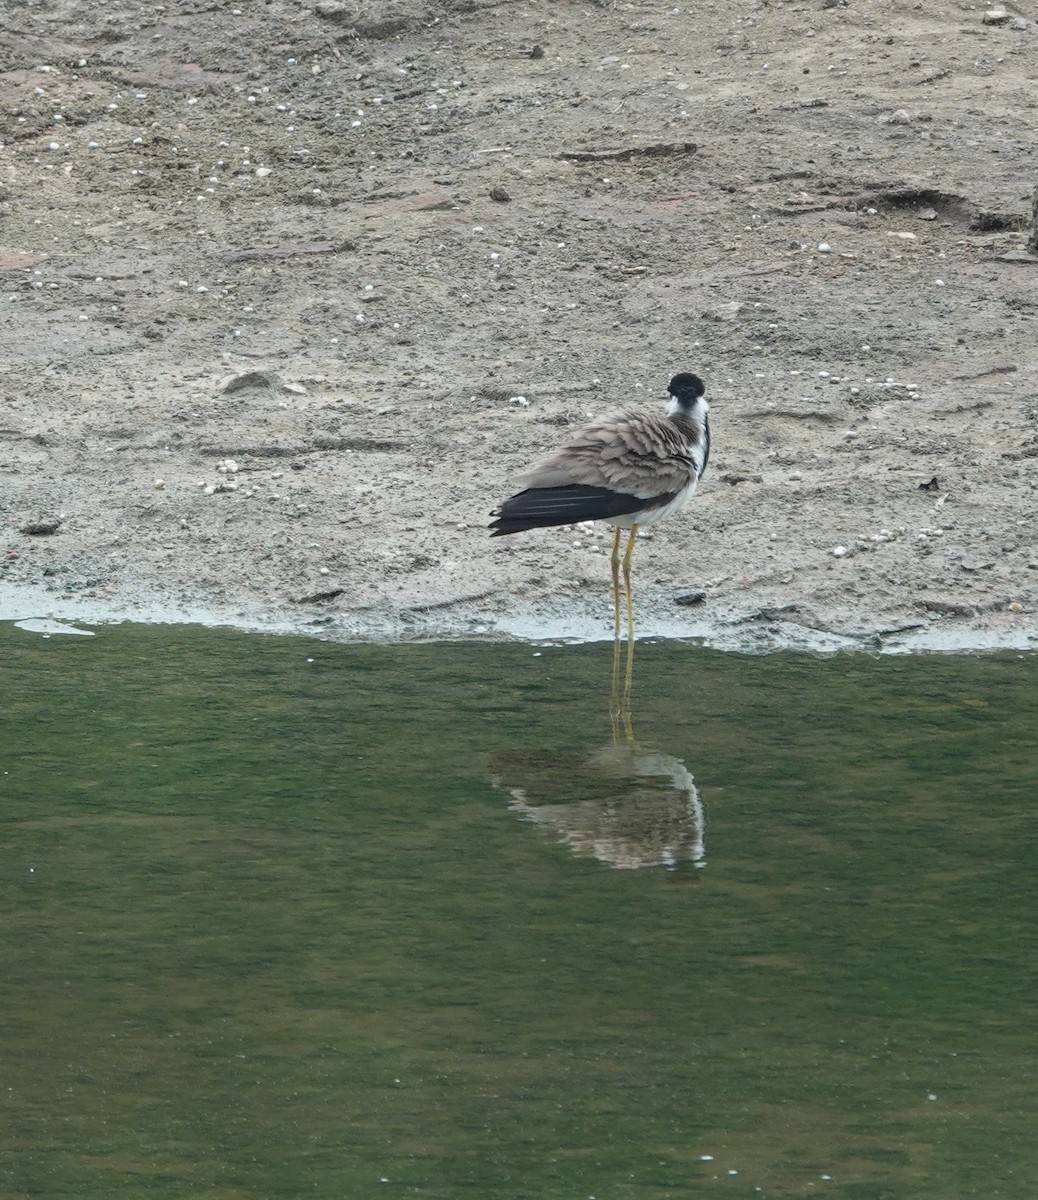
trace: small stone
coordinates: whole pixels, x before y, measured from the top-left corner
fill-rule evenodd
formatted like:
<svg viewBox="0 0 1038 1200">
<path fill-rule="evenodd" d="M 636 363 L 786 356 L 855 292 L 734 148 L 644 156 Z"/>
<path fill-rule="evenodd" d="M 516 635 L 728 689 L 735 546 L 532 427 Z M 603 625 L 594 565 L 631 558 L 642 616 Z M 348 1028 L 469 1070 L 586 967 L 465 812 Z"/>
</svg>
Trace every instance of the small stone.
<svg viewBox="0 0 1038 1200">
<path fill-rule="evenodd" d="M 153 486 L 157 490 L 164 490 L 166 486 L 166 482 L 162 479 L 156 479 Z"/>
<path fill-rule="evenodd" d="M 1007 21 L 1008 17 L 1008 11 L 1003 7 L 993 7 L 985 11 L 982 17 L 983 24 L 994 25 L 1001 24 Z"/>
<path fill-rule="evenodd" d="M 509 202 L 511 198 L 510 194 L 502 187 L 496 186 L 490 189 L 489 194 L 490 199 L 496 202 L 503 203 Z"/>
<path fill-rule="evenodd" d="M 20 532 L 25 535 L 32 536 L 46 536 L 55 534 L 58 530 L 61 523 L 59 519 L 49 519 L 44 521 L 32 522 L 20 528 Z"/>
<path fill-rule="evenodd" d="M 932 221 L 936 219 L 938 214 L 933 208 L 926 208 L 928 209 L 923 209 L 916 213 L 917 220 Z"/>
<path fill-rule="evenodd" d="M 827 242 L 823 242 L 818 244 L 817 249 L 819 253 L 827 253 L 831 252 L 831 247 Z"/>
<path fill-rule="evenodd" d="M 841 558 L 846 556 L 848 552 L 847 546 L 839 545 L 833 547 L 830 552 L 833 557 L 837 558 Z"/>
<path fill-rule="evenodd" d="M 743 305 L 740 301 L 729 301 L 703 311 L 702 317 L 721 322 L 729 322 L 737 320 Z"/>
<path fill-rule="evenodd" d="M 903 108 L 899 108 L 890 113 L 886 119 L 886 123 L 893 125 L 903 125 L 911 123 L 912 117 L 909 111 Z"/>
<path fill-rule="evenodd" d="M 679 606 L 686 607 L 691 607 L 703 603 L 707 597 L 706 591 L 700 590 L 696 590 L 679 594 L 674 597 L 674 603 Z"/>
<path fill-rule="evenodd" d="M 1008 604 L 1008 611 L 1012 613 L 1021 613 L 1024 611 L 1021 603 L 1015 601 Z"/>
</svg>

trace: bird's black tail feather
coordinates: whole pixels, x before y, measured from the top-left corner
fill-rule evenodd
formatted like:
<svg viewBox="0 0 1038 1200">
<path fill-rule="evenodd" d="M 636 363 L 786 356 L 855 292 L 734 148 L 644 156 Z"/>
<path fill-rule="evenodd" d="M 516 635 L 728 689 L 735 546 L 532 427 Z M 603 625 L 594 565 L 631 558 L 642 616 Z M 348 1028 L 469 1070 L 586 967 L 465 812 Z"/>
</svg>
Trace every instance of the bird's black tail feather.
<svg viewBox="0 0 1038 1200">
<path fill-rule="evenodd" d="M 551 527 L 585 521 L 601 520 L 637 512 L 647 507 L 645 501 L 632 495 L 615 492 L 607 488 L 585 485 L 569 485 L 549 488 L 533 488 L 522 491 L 503 502 L 495 514 L 497 519 L 490 524 L 491 536 L 503 536 L 537 528 Z"/>
</svg>

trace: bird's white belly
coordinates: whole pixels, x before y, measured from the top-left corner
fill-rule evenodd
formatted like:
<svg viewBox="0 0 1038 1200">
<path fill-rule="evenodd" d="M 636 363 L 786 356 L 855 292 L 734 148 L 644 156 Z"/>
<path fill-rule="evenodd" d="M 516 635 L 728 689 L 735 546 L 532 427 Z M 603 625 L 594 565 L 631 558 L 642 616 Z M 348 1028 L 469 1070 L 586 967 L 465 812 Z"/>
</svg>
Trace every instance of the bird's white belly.
<svg viewBox="0 0 1038 1200">
<path fill-rule="evenodd" d="M 692 480 L 689 485 L 680 492 L 667 504 L 643 511 L 604 519 L 606 523 L 616 528 L 629 529 L 636 525 L 640 527 L 654 524 L 682 510 L 695 491 L 697 480 Z"/>
</svg>

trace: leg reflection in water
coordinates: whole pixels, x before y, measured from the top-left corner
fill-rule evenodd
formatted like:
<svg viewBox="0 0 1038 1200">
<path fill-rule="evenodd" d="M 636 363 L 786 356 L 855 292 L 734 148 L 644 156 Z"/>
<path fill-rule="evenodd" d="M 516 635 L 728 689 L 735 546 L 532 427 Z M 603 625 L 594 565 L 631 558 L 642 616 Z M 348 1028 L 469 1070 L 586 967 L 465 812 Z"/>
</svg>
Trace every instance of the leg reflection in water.
<svg viewBox="0 0 1038 1200">
<path fill-rule="evenodd" d="M 676 867 L 683 863 L 705 867 L 704 811 L 693 776 L 680 758 L 635 741 L 629 689 L 614 669 L 610 711 L 612 737 L 609 743 L 589 753 L 569 752 L 552 755 L 541 748 L 528 751 L 509 750 L 493 757 L 494 785 L 510 794 L 510 809 L 562 843 L 579 857 L 592 857 L 613 868 L 628 869 L 656 866 Z"/>
</svg>

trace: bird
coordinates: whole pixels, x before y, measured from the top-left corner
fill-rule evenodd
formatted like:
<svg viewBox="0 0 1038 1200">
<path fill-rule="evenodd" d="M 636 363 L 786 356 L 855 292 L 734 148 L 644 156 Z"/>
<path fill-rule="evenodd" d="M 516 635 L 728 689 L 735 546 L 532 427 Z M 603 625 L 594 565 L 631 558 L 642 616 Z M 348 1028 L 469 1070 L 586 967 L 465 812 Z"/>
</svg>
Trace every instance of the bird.
<svg viewBox="0 0 1038 1200">
<path fill-rule="evenodd" d="M 629 693 L 634 626 L 631 575 L 635 538 L 640 527 L 652 525 L 681 510 L 693 494 L 708 464 L 710 448 L 709 409 L 703 381 L 695 374 L 684 372 L 674 375 L 668 385 L 669 398 L 663 413 L 623 410 L 590 423 L 574 439 L 516 478 L 523 488 L 500 504 L 489 527 L 493 537 L 585 521 L 604 521 L 615 527 L 611 558 L 616 645 L 620 636 L 620 572 L 622 566 L 627 619 Z M 620 553 L 622 530 L 630 531 L 624 554 Z"/>
</svg>

